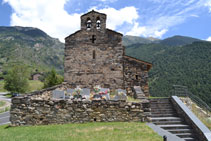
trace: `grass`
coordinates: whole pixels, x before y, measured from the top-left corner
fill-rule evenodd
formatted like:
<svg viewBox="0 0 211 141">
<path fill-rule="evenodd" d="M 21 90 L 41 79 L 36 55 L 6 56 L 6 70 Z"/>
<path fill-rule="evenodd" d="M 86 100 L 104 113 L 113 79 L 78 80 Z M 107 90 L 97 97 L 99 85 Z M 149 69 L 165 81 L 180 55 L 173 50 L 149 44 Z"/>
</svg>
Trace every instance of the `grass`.
<svg viewBox="0 0 211 141">
<path fill-rule="evenodd" d="M 133 97 L 129 96 L 127 96 L 127 101 L 130 102 L 140 102 L 140 100 L 138 99 L 134 99 Z"/>
<path fill-rule="evenodd" d="M 194 114 L 209 128 L 211 131 L 211 121 L 207 118 L 211 118 L 206 114 L 204 113 L 195 106 L 197 106 L 194 102 L 192 105 L 192 109 L 191 109 Z M 210 117 L 211 115 L 211 113 L 209 112 Z"/>
<path fill-rule="evenodd" d="M 29 92 L 32 92 L 37 90 L 41 90 L 43 88 L 44 84 L 43 82 L 36 80 L 29 80 Z"/>
<path fill-rule="evenodd" d="M 6 103 L 5 101 L 0 101 L 0 107 L 4 106 Z"/>
<path fill-rule="evenodd" d="M 0 109 L 0 113 L 6 112 L 10 110 L 10 106 L 6 107 L 2 109 Z"/>
<path fill-rule="evenodd" d="M 6 92 L 8 91 L 4 89 L 4 81 L 0 81 L 0 92 Z"/>
<path fill-rule="evenodd" d="M 162 137 L 157 134 L 150 128 L 144 123 L 132 122 L 113 122 L 105 123 L 101 122 L 99 123 L 95 123 L 73 124 L 56 125 L 40 126 L 34 126 L 16 127 L 6 128 L 5 129 L 6 125 L 2 126 L 0 126 L 0 136 L 2 141 L 58 141 L 162 141 Z"/>
<path fill-rule="evenodd" d="M 28 92 L 32 92 L 37 90 L 41 90 L 43 88 L 44 84 L 43 82 L 36 80 L 29 80 L 29 88 Z M 4 81 L 0 81 L 0 92 L 6 92 L 8 91 L 4 89 Z"/>
</svg>

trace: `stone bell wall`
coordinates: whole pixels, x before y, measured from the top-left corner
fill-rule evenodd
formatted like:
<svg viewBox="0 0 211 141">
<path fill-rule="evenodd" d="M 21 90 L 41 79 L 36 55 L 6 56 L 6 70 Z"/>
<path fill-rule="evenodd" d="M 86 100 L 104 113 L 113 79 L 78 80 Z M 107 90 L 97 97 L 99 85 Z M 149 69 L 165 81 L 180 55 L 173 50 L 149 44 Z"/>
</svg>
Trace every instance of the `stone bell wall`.
<svg viewBox="0 0 211 141">
<path fill-rule="evenodd" d="M 59 124 L 70 123 L 97 122 L 111 122 L 118 121 L 122 122 L 131 121 L 141 121 L 143 122 L 147 120 L 147 114 L 150 110 L 149 105 L 149 101 L 133 103 L 135 102 L 115 101 L 83 101 L 61 100 L 56 100 L 34 99 L 26 96 L 24 97 L 16 97 L 12 99 L 12 102 L 10 114 L 11 114 L 10 119 L 12 126 L 31 125 L 36 125 Z"/>
<path fill-rule="evenodd" d="M 138 63 L 137 61 L 133 61 L 126 58 L 124 58 L 124 78 L 125 88 L 127 91 L 129 95 L 133 96 L 133 93 L 132 88 L 135 86 L 140 86 L 146 97 L 150 96 L 149 95 L 148 77 L 148 69 L 146 64 L 142 63 Z"/>
</svg>

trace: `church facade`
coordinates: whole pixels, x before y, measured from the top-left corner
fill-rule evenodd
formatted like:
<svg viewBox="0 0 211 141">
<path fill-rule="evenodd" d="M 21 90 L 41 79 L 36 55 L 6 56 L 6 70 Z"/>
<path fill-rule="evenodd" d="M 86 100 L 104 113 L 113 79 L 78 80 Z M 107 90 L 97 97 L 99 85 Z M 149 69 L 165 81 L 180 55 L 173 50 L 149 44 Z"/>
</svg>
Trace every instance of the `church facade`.
<svg viewBox="0 0 211 141">
<path fill-rule="evenodd" d="M 78 31 L 65 38 L 65 48 L 64 71 L 64 77 L 65 81 L 72 87 L 81 86 L 81 87 L 92 88 L 97 85 L 101 85 L 101 87 L 115 89 L 121 88 L 122 89 L 126 89 L 128 93 L 131 93 L 131 87 L 140 85 L 146 96 L 149 96 L 147 77 L 148 79 L 148 72 L 153 64 L 125 55 L 125 49 L 122 43 L 122 34 L 111 30 L 106 28 L 106 20 L 107 16 L 105 14 L 94 11 L 91 11 L 81 16 L 81 29 Z"/>
</svg>

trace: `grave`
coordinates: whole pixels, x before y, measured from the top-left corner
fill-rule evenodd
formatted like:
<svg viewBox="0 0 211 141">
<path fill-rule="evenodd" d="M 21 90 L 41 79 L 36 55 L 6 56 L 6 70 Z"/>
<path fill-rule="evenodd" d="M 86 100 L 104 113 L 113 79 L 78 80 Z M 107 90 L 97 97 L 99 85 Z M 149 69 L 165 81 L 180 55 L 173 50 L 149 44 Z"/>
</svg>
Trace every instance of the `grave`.
<svg viewBox="0 0 211 141">
<path fill-rule="evenodd" d="M 115 95 L 114 100 L 127 100 L 126 90 L 121 89 L 117 89 L 118 94 Z"/>
<path fill-rule="evenodd" d="M 56 90 L 55 90 L 51 93 L 53 93 L 52 97 L 54 98 L 52 99 L 65 99 L 65 95 L 64 91 Z"/>
</svg>

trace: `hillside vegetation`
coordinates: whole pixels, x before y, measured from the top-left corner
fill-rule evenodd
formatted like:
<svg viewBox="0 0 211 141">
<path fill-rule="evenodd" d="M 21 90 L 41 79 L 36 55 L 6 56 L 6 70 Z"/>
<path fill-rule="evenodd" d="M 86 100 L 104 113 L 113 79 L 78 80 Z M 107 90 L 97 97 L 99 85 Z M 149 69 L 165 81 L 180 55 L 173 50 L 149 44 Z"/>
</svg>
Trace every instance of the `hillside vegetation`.
<svg viewBox="0 0 211 141">
<path fill-rule="evenodd" d="M 36 28 L 26 27 L 0 27 L 0 72 L 4 71 L 5 70 L 12 65 L 17 63 L 18 62 L 26 65 L 33 70 L 37 69 L 41 71 L 49 70 L 49 68 L 54 67 L 58 70 L 63 70 L 64 47 L 64 44 L 62 43 L 57 39 L 52 38 L 42 31 Z"/>
<path fill-rule="evenodd" d="M 149 74 L 150 78 L 149 82 L 150 86 L 150 91 L 151 95 L 156 96 L 166 96 L 171 95 L 172 85 L 183 85 L 188 86 L 189 90 L 194 94 L 198 96 L 208 104 L 211 106 L 211 86 L 210 88 L 211 80 L 211 43 L 209 42 L 198 41 L 193 43 L 180 46 L 170 46 L 159 43 L 157 44 L 135 44 L 127 47 L 126 54 L 143 60 L 148 61 L 153 63 L 153 67 Z"/>
</svg>

